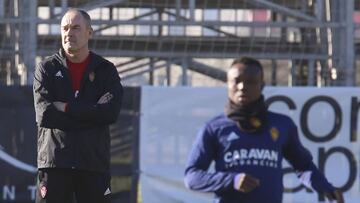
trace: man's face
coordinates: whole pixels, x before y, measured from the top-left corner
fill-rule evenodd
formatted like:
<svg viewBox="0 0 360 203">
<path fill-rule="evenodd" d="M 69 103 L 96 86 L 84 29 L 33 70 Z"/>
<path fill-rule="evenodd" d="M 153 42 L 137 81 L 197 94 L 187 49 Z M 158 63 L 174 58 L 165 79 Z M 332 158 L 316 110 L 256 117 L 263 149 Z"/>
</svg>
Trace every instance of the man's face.
<svg viewBox="0 0 360 203">
<path fill-rule="evenodd" d="M 228 72 L 227 76 L 228 94 L 229 97 L 232 102 L 239 105 L 246 105 L 260 98 L 262 91 L 263 85 L 262 74 L 259 68 L 251 67 L 247 67 L 243 64 L 239 63 L 233 65 Z"/>
<path fill-rule="evenodd" d="M 61 23 L 61 27 L 62 45 L 66 53 L 75 54 L 83 51 L 86 52 L 88 51 L 88 42 L 92 35 L 92 30 L 91 28 L 83 17 L 79 12 L 73 11 L 75 12 L 68 12 L 62 19 Z"/>
</svg>

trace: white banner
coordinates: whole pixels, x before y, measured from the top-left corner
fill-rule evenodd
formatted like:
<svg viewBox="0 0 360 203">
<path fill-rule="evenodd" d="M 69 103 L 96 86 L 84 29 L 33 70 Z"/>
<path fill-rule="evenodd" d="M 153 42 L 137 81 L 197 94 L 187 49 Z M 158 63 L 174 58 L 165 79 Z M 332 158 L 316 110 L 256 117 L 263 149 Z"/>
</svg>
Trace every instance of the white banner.
<svg viewBox="0 0 360 203">
<path fill-rule="evenodd" d="M 224 111 L 224 105 L 227 99 L 227 93 L 225 88 L 201 88 L 185 87 L 173 88 L 143 87 L 141 99 L 140 142 L 140 178 L 142 199 L 142 203 L 157 203 L 161 202 L 172 203 L 184 202 L 189 203 L 211 203 L 213 194 L 208 194 L 190 191 L 184 187 L 183 181 L 185 166 L 193 141 L 199 129 L 205 122 Z M 267 87 L 264 91 L 265 99 L 270 103 L 270 109 L 290 116 L 299 127 L 299 135 L 302 142 L 312 153 L 316 165 L 323 171 L 330 182 L 335 186 L 345 190 L 344 195 L 346 203 L 358 203 L 360 199 L 359 178 L 360 135 L 359 129 L 360 90 L 356 88 L 283 88 Z M 283 203 L 306 203 L 323 202 L 319 196 L 315 193 L 307 191 L 302 187 L 293 173 L 284 174 L 284 186 L 289 192 L 284 192 Z M 288 168 L 288 164 L 284 160 L 284 168 Z"/>
</svg>

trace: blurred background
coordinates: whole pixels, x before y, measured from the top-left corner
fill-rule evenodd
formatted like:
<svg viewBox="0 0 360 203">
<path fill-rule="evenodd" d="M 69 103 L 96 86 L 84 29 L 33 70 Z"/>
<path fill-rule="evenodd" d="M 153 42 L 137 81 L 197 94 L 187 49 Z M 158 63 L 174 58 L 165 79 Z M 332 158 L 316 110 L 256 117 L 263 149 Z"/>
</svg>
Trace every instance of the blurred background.
<svg viewBox="0 0 360 203">
<path fill-rule="evenodd" d="M 196 0 L 89 0 L 0 0 L 0 85 L 22 85 L 31 84 L 35 65 L 41 59 L 54 53 L 60 46 L 60 17 L 70 7 L 76 7 L 88 11 L 93 19 L 94 37 L 91 43 L 91 49 L 111 60 L 116 65 L 125 85 L 135 86 L 144 85 L 167 86 L 216 86 L 224 84 L 226 70 L 233 59 L 245 55 L 258 58 L 265 64 L 267 84 L 275 86 L 354 86 L 360 83 L 360 0 Z"/>
<path fill-rule="evenodd" d="M 140 108 L 141 86 L 190 87 L 225 87 L 226 71 L 234 58 L 249 56 L 259 59 L 265 67 L 265 83 L 270 86 L 292 87 L 296 86 L 317 87 L 357 87 L 360 83 L 360 0 L 159 0 L 0 0 L 0 170 L 0 202 L 27 202 L 32 200 L 35 189 L 33 185 L 36 162 L 36 128 L 34 117 L 31 85 L 36 64 L 44 58 L 53 54 L 61 47 L 60 34 L 60 21 L 62 16 L 69 8 L 74 7 L 88 11 L 92 19 L 94 35 L 89 48 L 114 63 L 125 87 L 125 98 L 118 122 L 111 126 L 112 136 L 112 186 L 114 193 L 114 202 L 131 202 L 142 201 L 138 194 L 139 160 Z M 13 168 L 22 169 L 17 173 Z"/>
</svg>

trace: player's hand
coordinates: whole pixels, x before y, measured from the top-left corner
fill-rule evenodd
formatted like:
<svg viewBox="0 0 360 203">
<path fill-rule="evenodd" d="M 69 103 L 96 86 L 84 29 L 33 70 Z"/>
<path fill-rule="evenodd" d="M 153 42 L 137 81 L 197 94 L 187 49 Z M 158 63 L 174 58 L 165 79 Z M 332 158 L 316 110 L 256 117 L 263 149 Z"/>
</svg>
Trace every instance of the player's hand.
<svg viewBox="0 0 360 203">
<path fill-rule="evenodd" d="M 98 101 L 97 104 L 104 104 L 110 102 L 110 101 L 113 97 L 113 95 L 108 92 L 106 93 L 102 96 L 101 97 Z"/>
<path fill-rule="evenodd" d="M 336 190 L 332 193 L 325 193 L 325 195 L 330 202 L 343 203 L 344 203 L 344 201 L 342 193 L 340 190 Z"/>
<path fill-rule="evenodd" d="M 243 173 L 239 173 L 241 174 L 236 175 L 235 179 L 234 184 L 235 189 L 241 192 L 247 193 L 252 191 L 254 189 L 260 185 L 260 181 L 256 178 L 255 178 L 248 174 Z"/>
<path fill-rule="evenodd" d="M 55 102 L 53 102 L 53 104 L 58 111 L 66 112 L 65 111 L 66 103 L 57 101 Z"/>
</svg>

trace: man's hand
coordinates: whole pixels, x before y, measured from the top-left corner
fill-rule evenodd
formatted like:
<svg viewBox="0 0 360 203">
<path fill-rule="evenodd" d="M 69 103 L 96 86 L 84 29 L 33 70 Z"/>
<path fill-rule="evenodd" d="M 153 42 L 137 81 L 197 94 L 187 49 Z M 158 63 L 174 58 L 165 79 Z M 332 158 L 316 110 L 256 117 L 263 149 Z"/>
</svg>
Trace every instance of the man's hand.
<svg viewBox="0 0 360 203">
<path fill-rule="evenodd" d="M 110 102 L 110 101 L 113 97 L 113 95 L 108 92 L 106 93 L 102 96 L 101 97 L 98 101 L 97 104 L 104 104 Z"/>
<path fill-rule="evenodd" d="M 241 192 L 247 193 L 252 191 L 254 189 L 260 185 L 260 181 L 257 179 L 253 177 L 248 174 L 242 173 L 239 174 L 235 176 L 234 185 L 235 189 Z"/>
<path fill-rule="evenodd" d="M 66 112 L 65 111 L 66 103 L 57 101 L 55 102 L 53 102 L 53 104 L 58 111 Z"/>
<path fill-rule="evenodd" d="M 336 190 L 332 193 L 325 193 L 325 195 L 330 202 L 336 201 L 336 203 L 344 203 L 344 201 L 343 196 L 341 191 L 337 190 Z"/>
</svg>

